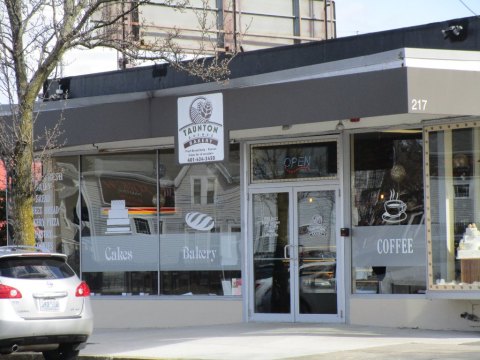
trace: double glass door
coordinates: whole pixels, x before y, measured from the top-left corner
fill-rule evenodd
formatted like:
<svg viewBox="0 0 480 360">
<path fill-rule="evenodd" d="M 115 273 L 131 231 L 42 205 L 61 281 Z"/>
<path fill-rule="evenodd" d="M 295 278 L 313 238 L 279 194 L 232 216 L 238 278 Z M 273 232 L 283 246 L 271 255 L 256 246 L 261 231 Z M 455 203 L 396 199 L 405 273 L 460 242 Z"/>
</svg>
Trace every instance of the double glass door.
<svg viewBox="0 0 480 360">
<path fill-rule="evenodd" d="M 250 196 L 251 241 L 249 255 L 252 276 L 249 311 L 251 320 L 268 321 L 319 321 L 338 322 L 343 321 L 343 308 L 342 293 L 343 285 L 342 250 L 338 239 L 339 231 L 337 224 L 339 218 L 338 207 L 339 192 L 337 186 L 317 186 L 315 187 L 291 187 L 273 188 L 251 191 Z"/>
</svg>

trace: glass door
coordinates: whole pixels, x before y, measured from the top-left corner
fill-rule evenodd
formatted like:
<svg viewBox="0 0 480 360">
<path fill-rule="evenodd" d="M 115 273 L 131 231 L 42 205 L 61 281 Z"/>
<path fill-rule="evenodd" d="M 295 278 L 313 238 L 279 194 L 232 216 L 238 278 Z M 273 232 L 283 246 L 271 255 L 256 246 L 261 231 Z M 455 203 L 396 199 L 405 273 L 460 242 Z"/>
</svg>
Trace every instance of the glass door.
<svg viewBox="0 0 480 360">
<path fill-rule="evenodd" d="M 253 279 L 250 283 L 252 287 L 250 303 L 250 317 L 256 321 L 341 321 L 343 313 L 338 291 L 343 285 L 340 254 L 337 242 L 338 235 L 337 220 L 339 216 L 337 208 L 338 187 L 317 186 L 312 188 L 298 187 L 291 187 L 264 189 L 251 192 L 251 242 L 250 254 Z"/>
<path fill-rule="evenodd" d="M 273 320 L 271 316 L 280 321 L 292 321 L 292 293 L 289 286 L 293 281 L 293 265 L 291 258 L 293 254 L 292 231 L 290 220 L 293 215 L 291 204 L 292 202 L 290 189 L 276 189 L 275 191 L 252 194 L 252 220 L 253 242 L 252 246 L 253 264 L 253 312 L 258 320 Z"/>
<path fill-rule="evenodd" d="M 341 253 L 337 248 L 337 237 L 339 233 L 337 207 L 338 190 L 334 188 L 314 188 L 310 189 L 294 189 L 295 201 L 295 244 L 296 258 L 294 271 L 297 279 L 295 288 L 296 304 L 295 314 L 297 321 L 335 321 L 339 314 L 343 316 L 343 312 L 339 312 L 338 289 L 343 283 L 338 275 L 342 273 L 337 253 Z"/>
</svg>

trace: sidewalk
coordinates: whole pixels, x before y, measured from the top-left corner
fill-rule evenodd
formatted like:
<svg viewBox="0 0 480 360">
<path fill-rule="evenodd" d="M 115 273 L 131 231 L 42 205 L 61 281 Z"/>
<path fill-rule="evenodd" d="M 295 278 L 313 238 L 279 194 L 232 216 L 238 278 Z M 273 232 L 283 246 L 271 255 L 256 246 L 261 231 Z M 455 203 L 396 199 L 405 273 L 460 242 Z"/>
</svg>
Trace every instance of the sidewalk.
<svg viewBox="0 0 480 360">
<path fill-rule="evenodd" d="M 322 324 L 242 323 L 242 324 L 160 329 L 96 329 L 87 346 L 81 353 L 80 359 L 89 360 L 113 359 L 118 360 L 133 359 L 246 360 L 299 359 L 303 360 L 324 359 L 366 360 L 379 359 L 395 360 L 400 359 L 416 360 L 437 359 L 480 359 L 480 330 L 471 332 L 431 331 L 412 329 L 398 329 L 343 325 Z M 6 356 L 5 359 L 41 359 L 41 357 L 21 355 Z"/>
</svg>

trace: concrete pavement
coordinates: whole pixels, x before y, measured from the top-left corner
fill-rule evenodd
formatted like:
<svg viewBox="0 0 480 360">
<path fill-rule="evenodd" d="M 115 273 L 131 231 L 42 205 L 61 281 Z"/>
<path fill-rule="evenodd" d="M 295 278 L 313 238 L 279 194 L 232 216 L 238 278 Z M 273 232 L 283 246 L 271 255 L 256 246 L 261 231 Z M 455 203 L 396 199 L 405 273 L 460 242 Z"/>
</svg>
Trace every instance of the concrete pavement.
<svg viewBox="0 0 480 360">
<path fill-rule="evenodd" d="M 85 349 L 81 351 L 80 359 L 89 360 L 161 359 L 216 360 L 258 360 L 297 359 L 301 360 L 326 359 L 362 360 L 383 359 L 395 360 L 400 359 L 416 360 L 449 359 L 480 359 L 480 328 L 468 332 L 446 331 L 432 331 L 413 329 L 399 329 L 346 325 L 316 324 L 256 323 L 242 323 L 244 324 L 152 329 L 96 329 Z M 18 355 L 4 357 L 17 360 L 42 358 L 35 356 Z"/>
</svg>

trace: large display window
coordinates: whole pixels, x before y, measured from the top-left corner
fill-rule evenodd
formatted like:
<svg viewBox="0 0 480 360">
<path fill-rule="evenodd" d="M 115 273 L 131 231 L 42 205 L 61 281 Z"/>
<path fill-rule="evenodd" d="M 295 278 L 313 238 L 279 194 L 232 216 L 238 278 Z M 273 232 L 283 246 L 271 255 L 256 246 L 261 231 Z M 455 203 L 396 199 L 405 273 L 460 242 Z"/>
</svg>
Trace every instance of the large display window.
<svg viewBox="0 0 480 360">
<path fill-rule="evenodd" d="M 479 152 L 480 144 L 480 122 L 473 121 L 454 124 L 431 126 L 425 128 L 425 160 L 427 207 L 427 225 L 429 289 L 434 291 L 449 290 L 457 290 L 464 291 L 480 289 L 480 233 L 477 227 L 480 226 L 480 156 Z"/>
<path fill-rule="evenodd" d="M 238 145 L 231 145 L 228 154 L 228 161 L 213 163 L 178 166 L 174 150 L 160 150 L 159 155 L 159 167 L 162 171 L 159 176 L 160 191 L 165 200 L 161 200 L 160 217 L 160 259 L 161 293 L 167 295 L 241 295 L 241 257 L 240 247 L 241 237 L 240 214 L 240 157 Z"/>
<path fill-rule="evenodd" d="M 68 254 L 70 262 L 88 283 L 94 295 L 140 295 L 241 295 L 240 163 L 239 146 L 233 143 L 229 150 L 229 158 L 223 162 L 180 166 L 173 149 L 144 152 L 100 154 L 77 157 L 56 157 L 44 169 L 48 182 L 44 182 L 37 196 L 37 204 L 34 208 L 38 242 L 44 246 Z"/>
<path fill-rule="evenodd" d="M 75 156 L 55 158 L 43 166 L 36 164 L 35 169 L 36 190 L 33 210 L 36 245 L 52 251 L 56 251 L 67 254 L 69 263 L 78 274 L 80 270 L 80 238 L 82 229 L 79 217 L 80 212 L 79 205 L 79 191 L 80 187 L 79 158 Z"/>
<path fill-rule="evenodd" d="M 400 130 L 396 131 L 356 134 L 352 136 L 352 273 L 353 294 L 415 294 L 424 293 L 426 289 L 426 256 L 424 214 L 423 157 L 422 130 Z"/>
<path fill-rule="evenodd" d="M 110 154 L 85 156 L 81 157 L 81 202 L 82 229 L 81 248 L 82 276 L 86 280 L 94 294 L 111 295 L 149 295 L 158 293 L 158 284 L 159 250 L 157 212 L 157 153 L 153 151 L 130 154 Z"/>
</svg>

